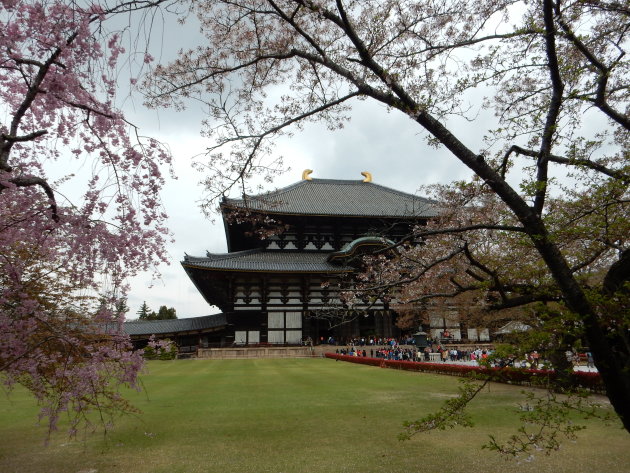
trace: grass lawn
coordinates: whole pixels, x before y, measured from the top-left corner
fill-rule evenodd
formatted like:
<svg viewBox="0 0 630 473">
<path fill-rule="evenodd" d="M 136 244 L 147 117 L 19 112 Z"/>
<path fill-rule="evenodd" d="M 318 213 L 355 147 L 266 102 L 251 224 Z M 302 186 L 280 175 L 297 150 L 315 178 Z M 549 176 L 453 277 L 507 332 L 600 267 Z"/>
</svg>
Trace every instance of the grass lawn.
<svg viewBox="0 0 630 473">
<path fill-rule="evenodd" d="M 153 473 L 224 472 L 288 473 L 292 472 L 371 473 L 405 472 L 476 473 L 511 472 L 630 473 L 630 436 L 617 425 L 607 427 L 592 421 L 576 443 L 565 442 L 561 450 L 549 457 L 542 455 L 529 464 L 507 461 L 481 448 L 489 433 L 506 436 L 515 429 L 509 425 L 515 417 L 521 388 L 494 384 L 471 406 L 477 427 L 416 435 L 411 441 L 402 442 L 397 439 L 403 421 L 417 418 L 439 407 L 444 399 L 456 391 L 458 382 L 456 378 L 376 368 L 322 359 L 261 360 L 189 360 L 149 363 L 149 373 L 143 377 L 147 392 L 128 395 L 143 414 L 119 419 L 114 431 L 105 436 L 92 433 L 70 441 L 63 432 L 54 435 L 49 445 L 44 447 L 45 429 L 36 425 L 37 407 L 21 389 L 0 400 L 0 472 L 102 473 L 113 472 Z"/>
</svg>

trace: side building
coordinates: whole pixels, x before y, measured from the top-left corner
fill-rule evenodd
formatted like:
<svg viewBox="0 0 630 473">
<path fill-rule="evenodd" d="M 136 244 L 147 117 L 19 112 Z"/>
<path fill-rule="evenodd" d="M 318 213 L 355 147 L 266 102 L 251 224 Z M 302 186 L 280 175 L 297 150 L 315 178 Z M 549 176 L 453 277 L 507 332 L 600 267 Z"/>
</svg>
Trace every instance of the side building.
<svg viewBox="0 0 630 473">
<path fill-rule="evenodd" d="M 372 183 L 368 172 L 364 180 L 312 179 L 306 170 L 301 181 L 273 192 L 237 199 L 224 199 L 220 206 L 226 233 L 228 253 L 185 257 L 181 264 L 190 278 L 208 303 L 217 306 L 225 316 L 226 328 L 207 340 L 209 346 L 299 344 L 309 340 L 315 343 L 333 338 L 341 341 L 355 337 L 397 337 L 401 335 L 395 324 L 396 317 L 387 300 L 370 301 L 369 305 L 345 307 L 338 294 L 351 280 L 362 254 L 385 247 L 410 235 L 412 228 L 438 216 L 438 212 L 431 200 Z"/>
</svg>

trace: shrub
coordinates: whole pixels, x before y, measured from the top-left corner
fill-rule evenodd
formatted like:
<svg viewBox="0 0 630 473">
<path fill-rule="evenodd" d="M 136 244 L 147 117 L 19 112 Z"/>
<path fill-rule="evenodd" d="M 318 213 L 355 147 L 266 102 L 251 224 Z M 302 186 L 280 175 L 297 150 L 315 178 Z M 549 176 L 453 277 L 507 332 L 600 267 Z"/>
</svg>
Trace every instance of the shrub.
<svg viewBox="0 0 630 473">
<path fill-rule="evenodd" d="M 509 367 L 499 368 L 442 363 L 435 363 L 389 360 L 328 353 L 324 354 L 328 358 L 360 364 L 398 369 L 456 376 L 466 376 L 474 373 L 485 376 L 490 376 L 493 381 L 519 385 L 542 385 L 554 381 L 557 375 L 555 371 L 551 370 L 521 369 Z M 595 392 L 604 392 L 604 386 L 599 372 L 573 372 L 571 376 L 574 387 L 585 389 Z"/>
</svg>

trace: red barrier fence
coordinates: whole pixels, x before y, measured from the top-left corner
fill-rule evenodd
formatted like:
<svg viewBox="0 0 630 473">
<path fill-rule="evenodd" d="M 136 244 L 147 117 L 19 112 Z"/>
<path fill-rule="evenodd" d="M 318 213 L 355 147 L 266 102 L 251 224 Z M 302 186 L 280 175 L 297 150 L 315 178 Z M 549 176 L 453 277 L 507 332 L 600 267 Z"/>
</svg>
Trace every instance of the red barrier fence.
<svg viewBox="0 0 630 473">
<path fill-rule="evenodd" d="M 457 364 L 402 361 L 334 354 L 326 352 L 325 357 L 342 361 L 380 367 L 458 376 L 463 376 L 474 373 L 491 377 L 493 381 L 520 385 L 544 385 L 555 379 L 557 375 L 555 371 L 551 370 L 521 369 L 509 367 L 497 368 L 478 366 L 473 366 Z M 570 374 L 574 386 L 595 392 L 604 393 L 604 387 L 599 373 L 577 371 Z"/>
</svg>

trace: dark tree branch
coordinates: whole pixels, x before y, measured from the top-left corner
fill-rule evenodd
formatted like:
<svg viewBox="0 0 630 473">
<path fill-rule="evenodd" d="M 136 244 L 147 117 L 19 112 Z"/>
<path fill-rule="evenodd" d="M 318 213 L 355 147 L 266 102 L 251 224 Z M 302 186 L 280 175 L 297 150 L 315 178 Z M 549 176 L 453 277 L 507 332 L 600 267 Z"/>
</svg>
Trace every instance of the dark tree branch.
<svg viewBox="0 0 630 473">
<path fill-rule="evenodd" d="M 25 135 L 15 136 L 4 134 L 3 133 L 2 137 L 5 141 L 12 142 L 22 142 L 31 141 L 35 139 L 48 133 L 48 130 L 38 130 L 40 131 L 33 132 Z"/>
<path fill-rule="evenodd" d="M 627 3 L 622 3 L 614 1 L 608 2 L 601 0 L 582 0 L 584 4 L 588 4 L 595 9 L 598 9 L 606 11 L 619 13 L 625 16 L 630 16 L 630 9 Z"/>
<path fill-rule="evenodd" d="M 50 68 L 58 59 L 62 52 L 62 48 L 56 48 L 51 54 L 47 60 L 40 67 L 38 72 L 35 76 L 26 93 L 24 99 L 16 111 L 11 122 L 9 135 L 13 136 L 17 136 L 19 126 L 24 116 L 31 106 L 37 95 L 40 91 L 40 88 Z M 75 40 L 79 33 L 73 33 L 66 41 L 66 45 L 70 45 Z"/>
<path fill-rule="evenodd" d="M 414 234 L 414 236 L 421 237 L 425 237 L 434 235 L 453 234 L 457 234 L 480 230 L 491 230 L 524 233 L 527 231 L 524 227 L 505 225 L 475 224 L 477 225 L 471 225 L 459 227 L 453 227 L 441 229 L 422 231 Z"/>
<path fill-rule="evenodd" d="M 555 38 L 556 34 L 553 19 L 553 0 L 543 0 L 543 15 L 545 27 L 545 45 L 549 71 L 552 88 L 552 93 L 549 104 L 542 140 L 540 152 L 538 157 L 537 166 L 536 187 L 534 195 L 534 202 L 533 206 L 534 210 L 538 215 L 542 214 L 547 194 L 548 168 L 548 162 L 556 129 L 562 103 L 562 98 L 564 87 L 560 73 L 556 49 Z"/>
<path fill-rule="evenodd" d="M 490 305 L 490 309 L 498 311 L 506 309 L 519 307 L 538 302 L 557 302 L 562 300 L 561 296 L 557 296 L 546 294 L 532 294 L 530 295 L 523 295 L 505 299 L 500 303 Z"/>
<path fill-rule="evenodd" d="M 618 260 L 612 264 L 605 276 L 603 284 L 603 287 L 606 292 L 611 295 L 622 289 L 625 283 L 630 282 L 630 248 L 622 251 Z"/>
<path fill-rule="evenodd" d="M 613 109 L 607 101 L 607 90 L 608 80 L 615 64 L 618 63 L 625 54 L 623 51 L 612 65 L 608 67 L 602 63 L 588 47 L 578 38 L 567 24 L 562 17 L 562 13 L 558 3 L 556 8 L 557 22 L 561 27 L 565 36 L 588 61 L 593 66 L 599 71 L 599 77 L 597 84 L 596 96 L 593 102 L 600 110 L 610 118 L 622 126 L 627 130 L 630 130 L 630 118 L 627 116 Z"/>
<path fill-rule="evenodd" d="M 40 186 L 44 191 L 51 202 L 50 207 L 52 214 L 52 218 L 55 222 L 59 222 L 59 216 L 57 210 L 57 206 L 53 190 L 45 179 L 34 176 L 23 176 L 19 177 L 14 177 L 8 181 L 18 187 Z M 0 184 L 0 192 L 8 186 Z"/>
<path fill-rule="evenodd" d="M 465 273 L 469 275 L 471 277 L 479 282 L 484 282 L 487 280 L 486 279 L 474 272 L 471 268 L 467 268 L 465 271 Z"/>
<path fill-rule="evenodd" d="M 246 160 L 241 166 L 238 176 L 232 180 L 232 183 L 225 188 L 225 192 L 229 191 L 239 180 L 243 180 L 256 154 L 264 139 L 280 131 L 309 117 L 320 113 L 341 104 L 354 97 L 361 95 L 357 92 L 353 92 L 333 101 L 328 102 L 318 107 L 312 109 L 302 114 L 293 117 L 276 126 L 271 127 L 256 135 L 238 135 L 233 138 L 223 141 L 217 145 L 207 149 L 211 152 L 230 142 L 239 141 L 247 139 L 255 140 Z"/>
<path fill-rule="evenodd" d="M 607 251 L 607 247 L 603 247 L 595 252 L 588 258 L 576 265 L 571 268 L 571 272 L 575 273 L 581 270 L 596 261 Z"/>
<path fill-rule="evenodd" d="M 421 270 L 416 272 L 412 276 L 392 282 L 388 282 L 384 284 L 379 284 L 360 289 L 361 292 L 379 291 L 399 287 L 417 281 L 428 271 L 438 265 L 449 261 L 462 252 L 464 248 L 458 248 L 447 255 L 446 255 L 427 264 L 422 263 L 406 256 L 403 256 L 404 259 L 411 262 L 415 265 L 419 264 L 423 266 Z"/>
<path fill-rule="evenodd" d="M 498 274 L 479 261 L 473 256 L 467 243 L 464 246 L 464 254 L 469 261 L 472 266 L 478 268 L 483 272 L 489 275 L 493 282 L 502 300 L 505 300 L 507 297 L 505 291 L 498 275 Z"/>
<path fill-rule="evenodd" d="M 611 169 L 596 162 L 585 159 L 572 159 L 551 154 L 548 157 L 549 161 L 564 165 L 575 166 L 582 166 L 599 172 L 613 178 L 618 179 L 625 183 L 630 183 L 630 175 L 614 169 Z M 502 177 L 503 175 L 504 178 L 510 154 L 515 153 L 530 157 L 537 158 L 539 154 L 535 151 L 523 148 L 517 145 L 512 145 L 505 154 L 500 168 Z"/>
</svg>

